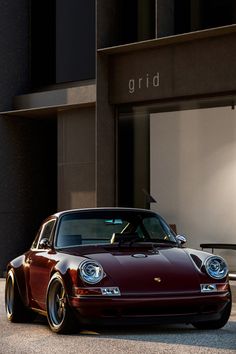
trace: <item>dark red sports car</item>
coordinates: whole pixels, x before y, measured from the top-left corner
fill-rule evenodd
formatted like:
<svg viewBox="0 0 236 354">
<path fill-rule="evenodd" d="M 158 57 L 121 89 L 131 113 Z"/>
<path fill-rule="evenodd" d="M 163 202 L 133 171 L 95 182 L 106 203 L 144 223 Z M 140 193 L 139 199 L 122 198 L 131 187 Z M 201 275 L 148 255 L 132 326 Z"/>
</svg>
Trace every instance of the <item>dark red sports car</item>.
<svg viewBox="0 0 236 354">
<path fill-rule="evenodd" d="M 183 248 L 184 237 L 176 235 L 162 217 L 149 210 L 121 208 L 98 208 L 66 211 L 51 215 L 42 225 L 29 251 L 11 261 L 7 266 L 6 289 L 5 295 L 7 318 L 13 322 L 33 321 L 37 312 L 46 316 L 53 332 L 62 333 L 74 332 L 84 324 L 92 323 L 115 324 L 122 323 L 127 324 L 190 323 L 201 329 L 214 329 L 222 327 L 227 323 L 231 309 L 231 294 L 228 278 L 228 270 L 225 261 L 220 257 L 197 250 Z"/>
</svg>

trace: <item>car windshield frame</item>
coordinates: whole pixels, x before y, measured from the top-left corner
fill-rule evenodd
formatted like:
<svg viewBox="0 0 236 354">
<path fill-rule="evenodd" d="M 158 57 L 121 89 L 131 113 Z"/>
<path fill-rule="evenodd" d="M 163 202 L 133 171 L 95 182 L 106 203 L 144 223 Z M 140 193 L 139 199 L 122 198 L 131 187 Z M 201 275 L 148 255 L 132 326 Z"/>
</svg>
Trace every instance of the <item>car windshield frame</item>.
<svg viewBox="0 0 236 354">
<path fill-rule="evenodd" d="M 54 241 L 54 247 L 58 249 L 82 246 L 100 245 L 103 246 L 111 244 L 121 244 L 146 243 L 165 244 L 178 245 L 175 232 L 171 228 L 169 224 L 158 214 L 152 211 L 138 210 L 128 210 L 119 209 L 115 210 L 111 209 L 103 210 L 95 210 L 73 211 L 64 214 L 60 217 Z M 87 221 L 89 235 L 85 235 L 86 226 Z M 159 237 L 155 237 L 158 232 L 160 233 Z"/>
</svg>

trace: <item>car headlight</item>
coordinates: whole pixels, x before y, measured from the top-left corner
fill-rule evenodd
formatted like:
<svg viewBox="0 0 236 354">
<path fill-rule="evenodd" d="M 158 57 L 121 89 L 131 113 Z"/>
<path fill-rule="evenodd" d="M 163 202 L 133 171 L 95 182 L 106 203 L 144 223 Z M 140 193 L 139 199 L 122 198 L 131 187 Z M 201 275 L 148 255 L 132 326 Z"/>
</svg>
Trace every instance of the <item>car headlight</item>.
<svg viewBox="0 0 236 354">
<path fill-rule="evenodd" d="M 228 272 L 228 268 L 226 263 L 223 258 L 222 258 L 218 256 L 211 256 L 207 258 L 205 262 L 205 267 L 207 274 L 211 277 L 215 279 L 222 279 L 226 276 Z"/>
<path fill-rule="evenodd" d="M 82 279 L 83 280 L 87 283 L 91 284 L 95 284 L 101 281 L 105 275 L 102 267 L 98 262 L 91 260 L 86 260 L 81 263 L 79 268 L 80 270 L 80 275 Z"/>
</svg>

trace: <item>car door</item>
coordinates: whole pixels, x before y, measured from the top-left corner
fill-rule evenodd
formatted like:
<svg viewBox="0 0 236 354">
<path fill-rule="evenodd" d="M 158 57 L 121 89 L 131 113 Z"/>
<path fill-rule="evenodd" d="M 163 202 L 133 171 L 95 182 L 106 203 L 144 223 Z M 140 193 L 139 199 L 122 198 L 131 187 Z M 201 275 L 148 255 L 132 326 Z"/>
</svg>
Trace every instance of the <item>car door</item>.
<svg viewBox="0 0 236 354">
<path fill-rule="evenodd" d="M 45 310 L 45 301 L 48 283 L 49 281 L 51 270 L 55 262 L 54 252 L 52 252 L 50 245 L 52 240 L 52 236 L 55 228 L 56 219 L 50 219 L 43 224 L 39 232 L 39 236 L 37 242 L 27 255 L 26 262 L 29 266 L 28 270 L 29 278 L 28 285 L 29 283 L 29 295 L 31 299 L 31 304 L 37 308 Z M 48 243 L 44 241 L 48 239 Z"/>
</svg>

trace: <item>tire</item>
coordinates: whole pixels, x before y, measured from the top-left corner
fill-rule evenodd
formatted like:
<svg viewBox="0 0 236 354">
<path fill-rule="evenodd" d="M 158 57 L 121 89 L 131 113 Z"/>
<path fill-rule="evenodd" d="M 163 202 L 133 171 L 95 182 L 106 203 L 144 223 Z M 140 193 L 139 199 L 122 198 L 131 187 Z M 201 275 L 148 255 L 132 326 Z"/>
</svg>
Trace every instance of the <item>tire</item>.
<svg viewBox="0 0 236 354">
<path fill-rule="evenodd" d="M 37 314 L 30 310 L 26 308 L 22 301 L 16 281 L 13 269 L 10 269 L 8 273 L 6 278 L 5 295 L 5 306 L 8 320 L 12 322 L 31 322 L 36 318 Z"/>
<path fill-rule="evenodd" d="M 55 273 L 52 277 L 48 286 L 47 297 L 47 317 L 49 325 L 52 331 L 59 334 L 72 333 L 77 332 L 77 322 L 75 317 L 68 303 L 68 299 L 63 280 L 59 273 Z"/>
<path fill-rule="evenodd" d="M 221 315 L 221 318 L 217 320 L 207 321 L 196 322 L 192 323 L 193 326 L 198 329 L 206 330 L 210 330 L 219 329 L 225 326 L 228 321 L 231 312 L 232 302 L 231 296 L 230 295 L 230 300 L 228 304 L 226 306 Z"/>
</svg>

